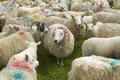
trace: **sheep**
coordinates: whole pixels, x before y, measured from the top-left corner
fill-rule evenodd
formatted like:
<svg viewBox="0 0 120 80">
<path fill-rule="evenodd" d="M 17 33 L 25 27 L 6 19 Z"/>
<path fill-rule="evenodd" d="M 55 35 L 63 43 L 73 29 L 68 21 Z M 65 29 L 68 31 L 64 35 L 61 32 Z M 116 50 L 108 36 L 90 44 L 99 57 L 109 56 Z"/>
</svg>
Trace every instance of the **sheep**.
<svg viewBox="0 0 120 80">
<path fill-rule="evenodd" d="M 93 23 L 97 22 L 110 23 L 120 23 L 119 17 L 120 17 L 119 13 L 115 13 L 105 12 L 98 12 L 94 14 L 93 15 Z"/>
<path fill-rule="evenodd" d="M 71 4 L 71 6 L 70 10 L 73 11 L 85 11 L 90 7 L 92 7 L 92 4 L 89 2 L 77 3 L 79 2 L 75 2 Z"/>
<path fill-rule="evenodd" d="M 7 65 L 11 63 L 15 60 L 23 60 L 25 57 L 25 55 L 28 55 L 30 58 L 37 59 L 37 46 L 41 44 L 41 41 L 37 42 L 38 43 L 33 42 L 25 41 L 28 45 L 29 44 L 28 48 L 19 53 L 16 54 L 12 56 L 9 60 L 8 64 Z"/>
<path fill-rule="evenodd" d="M 88 23 L 89 26 L 87 26 L 92 28 L 88 30 L 88 33 L 91 34 L 96 37 L 103 37 L 107 38 L 108 37 L 119 36 L 120 34 L 119 35 L 120 31 L 120 24 L 114 23 L 107 23 L 97 22 L 97 23 L 93 25 L 92 23 L 91 27 Z"/>
<path fill-rule="evenodd" d="M 44 10 L 44 14 L 45 12 L 46 16 L 56 16 L 64 18 L 71 18 L 68 16 L 75 15 L 85 15 L 86 16 L 95 14 L 92 12 L 94 11 L 92 11 L 88 9 L 87 11 L 83 12 L 79 12 L 71 11 L 59 12 L 55 12 L 51 10 L 45 9 Z"/>
<path fill-rule="evenodd" d="M 5 66 L 7 63 L 10 57 L 13 56 L 13 55 L 18 53 L 22 51 L 28 47 L 29 46 L 25 43 L 26 39 L 28 41 L 33 41 L 34 43 L 34 40 L 32 36 L 29 32 L 17 32 L 15 33 L 10 35 L 4 38 L 1 38 L 0 41 L 0 45 L 1 43 L 0 48 L 0 53 L 1 51 L 0 58 L 0 62 L 1 60 L 0 66 Z"/>
<path fill-rule="evenodd" d="M 37 42 L 41 40 L 43 40 L 45 34 L 47 34 L 48 30 L 48 29 L 45 23 L 43 22 L 33 22 L 31 25 L 31 27 L 27 27 L 26 25 L 26 27 L 22 25 L 13 25 L 14 27 L 19 29 L 23 31 L 27 31 L 30 32 L 33 37 L 36 43 Z M 4 32 L 8 30 L 8 26 L 6 26 L 1 30 Z"/>
<path fill-rule="evenodd" d="M 47 17 L 47 18 L 43 20 L 46 24 L 48 26 L 53 25 L 51 24 L 59 23 L 65 25 L 73 34 L 76 40 L 78 40 L 82 37 L 81 36 L 85 35 L 86 25 L 86 23 L 82 20 L 81 22 L 81 18 L 84 16 L 80 15 L 73 15 L 72 18 L 67 19 L 54 16 Z"/>
<path fill-rule="evenodd" d="M 120 9 L 120 1 L 118 0 L 114 0 L 113 3 L 113 9 Z"/>
<path fill-rule="evenodd" d="M 18 17 L 25 16 L 26 15 L 30 15 L 37 12 L 41 11 L 41 8 L 39 6 L 35 7 L 30 7 L 32 8 L 26 7 L 22 6 L 24 7 L 18 7 L 17 9 L 18 13 Z"/>
<path fill-rule="evenodd" d="M 32 61 L 32 64 L 29 63 L 29 56 L 25 56 L 24 60 L 16 60 L 11 63 L 1 70 L 0 73 L 1 80 L 37 80 L 37 73 L 33 65 L 35 65 L 35 67 L 38 66 L 38 61 L 36 60 L 37 61 Z"/>
<path fill-rule="evenodd" d="M 3 27 L 4 27 L 7 20 L 7 17 L 2 13 L 0 13 L 0 32 L 1 32 Z"/>
<path fill-rule="evenodd" d="M 118 80 L 120 79 L 119 74 L 120 74 L 119 69 L 120 64 L 119 60 L 111 59 L 99 56 L 88 56 L 90 57 L 86 56 L 88 57 L 82 57 L 74 59 L 72 63 L 71 69 L 68 74 L 68 80 Z"/>
<path fill-rule="evenodd" d="M 52 54 L 56 57 L 57 57 L 57 64 L 63 65 L 63 60 L 64 58 L 69 56 L 72 52 L 74 49 L 74 37 L 70 30 L 68 28 L 61 24 L 54 24 L 50 26 L 49 25 L 49 29 L 48 34 L 45 35 L 43 42 L 44 47 Z M 61 63 L 60 61 L 61 59 Z"/>
<path fill-rule="evenodd" d="M 119 43 L 120 36 L 114 36 L 116 37 L 104 38 L 100 38 L 96 37 L 90 38 L 84 41 L 82 45 L 82 56 L 88 56 L 92 55 L 92 54 L 101 56 L 108 57 L 116 58 L 116 59 L 120 58 L 119 51 L 120 53 L 119 49 L 119 45 L 120 41 Z"/>
<path fill-rule="evenodd" d="M 31 7 L 29 6 L 34 2 L 31 0 L 15 0 L 15 2 L 16 2 L 21 6 Z"/>
<path fill-rule="evenodd" d="M 94 37 L 92 36 L 97 37 L 98 37 L 99 32 L 98 34 L 99 29 L 103 27 L 104 24 L 102 22 L 98 22 L 94 24 L 92 23 L 86 24 L 88 25 L 86 33 L 88 37 Z M 103 34 L 105 34 L 104 32 Z"/>
<path fill-rule="evenodd" d="M 3 38 L 8 36 L 18 31 L 20 31 L 20 28 L 16 27 L 17 26 L 7 25 L 8 30 L 4 32 L 1 32 L 0 34 L 0 38 Z"/>
<path fill-rule="evenodd" d="M 110 7 L 109 2 L 106 0 L 94 0 L 93 5 L 91 8 L 93 8 L 93 11 L 96 12 L 100 11 L 104 9 L 109 9 Z"/>
</svg>

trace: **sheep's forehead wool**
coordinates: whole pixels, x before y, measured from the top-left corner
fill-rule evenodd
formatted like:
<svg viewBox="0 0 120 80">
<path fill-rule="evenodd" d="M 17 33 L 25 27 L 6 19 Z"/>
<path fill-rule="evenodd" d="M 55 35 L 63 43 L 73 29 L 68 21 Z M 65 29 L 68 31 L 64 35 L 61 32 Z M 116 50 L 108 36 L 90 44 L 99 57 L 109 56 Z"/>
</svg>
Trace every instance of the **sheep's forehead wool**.
<svg viewBox="0 0 120 80">
<path fill-rule="evenodd" d="M 70 36 L 69 31 L 68 29 L 63 28 L 65 27 L 63 26 L 59 26 L 58 29 L 62 29 L 62 30 L 66 29 L 65 30 L 64 32 L 65 32 L 67 36 Z"/>
</svg>

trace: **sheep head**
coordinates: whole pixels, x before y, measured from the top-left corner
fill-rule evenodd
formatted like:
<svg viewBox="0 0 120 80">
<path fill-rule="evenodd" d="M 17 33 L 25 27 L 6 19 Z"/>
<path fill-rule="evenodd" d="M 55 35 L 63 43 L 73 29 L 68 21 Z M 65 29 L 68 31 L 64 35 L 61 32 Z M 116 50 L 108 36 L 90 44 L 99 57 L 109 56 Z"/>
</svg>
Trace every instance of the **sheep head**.
<svg viewBox="0 0 120 80">
<path fill-rule="evenodd" d="M 48 30 L 48 29 L 45 23 L 43 22 L 33 22 L 31 26 L 31 29 L 32 27 L 35 23 L 37 27 L 37 31 L 40 31 L 46 34 L 47 34 Z M 32 30 L 33 30 L 34 29 L 32 29 Z"/>
<path fill-rule="evenodd" d="M 83 19 L 84 15 L 71 15 L 75 22 L 77 26 L 77 29 L 79 29 L 83 28 L 82 24 L 84 24 L 84 23 Z"/>
<path fill-rule="evenodd" d="M 36 59 L 26 54 L 21 56 L 19 55 L 15 55 L 11 57 L 7 65 L 8 66 L 15 67 L 28 68 L 29 68 L 28 64 L 32 66 L 33 68 L 37 68 L 39 65 L 39 61 Z"/>
<path fill-rule="evenodd" d="M 57 44 L 63 40 L 65 35 L 68 34 L 69 34 L 69 30 L 62 26 L 57 27 L 54 31 L 54 42 Z"/>
</svg>

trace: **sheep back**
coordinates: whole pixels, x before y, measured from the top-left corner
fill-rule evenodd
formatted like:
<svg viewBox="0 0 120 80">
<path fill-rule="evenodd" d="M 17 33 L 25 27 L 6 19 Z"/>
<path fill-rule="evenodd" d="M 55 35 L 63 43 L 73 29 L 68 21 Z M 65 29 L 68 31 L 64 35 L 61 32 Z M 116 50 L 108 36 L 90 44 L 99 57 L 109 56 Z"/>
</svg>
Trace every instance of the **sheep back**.
<svg viewBox="0 0 120 80">
<path fill-rule="evenodd" d="M 0 39 L 0 45 L 1 43 L 0 49 L 0 53 L 1 51 L 0 56 L 0 62 L 1 60 L 0 66 L 5 66 L 7 63 L 10 57 L 14 55 L 15 54 L 16 54 L 22 51 L 27 48 L 28 45 L 25 43 L 25 40 L 30 41 L 34 41 L 33 37 L 32 36 L 29 32 L 18 32 L 16 33 L 10 35 L 10 36 Z"/>
<path fill-rule="evenodd" d="M 116 23 L 105 23 L 104 25 L 99 28 L 97 35 L 97 37 L 108 37 L 119 36 L 120 34 L 120 25 Z"/>
<path fill-rule="evenodd" d="M 97 12 L 99 13 L 95 13 L 93 16 L 93 21 L 94 23 L 97 22 L 110 23 L 120 23 L 120 17 L 119 13 L 115 13 L 105 12 Z"/>
<path fill-rule="evenodd" d="M 68 74 L 68 80 L 117 80 L 116 76 L 113 75 L 113 70 L 111 65 L 109 65 L 109 61 L 107 62 L 102 61 L 96 58 L 96 56 L 94 59 L 91 55 L 90 57 L 84 57 L 78 58 L 74 60 L 73 60 L 71 69 Z M 100 56 L 98 57 L 99 59 L 100 57 Z M 104 59 L 104 58 L 105 57 L 101 58 Z M 105 59 L 107 59 L 106 57 Z"/>
</svg>

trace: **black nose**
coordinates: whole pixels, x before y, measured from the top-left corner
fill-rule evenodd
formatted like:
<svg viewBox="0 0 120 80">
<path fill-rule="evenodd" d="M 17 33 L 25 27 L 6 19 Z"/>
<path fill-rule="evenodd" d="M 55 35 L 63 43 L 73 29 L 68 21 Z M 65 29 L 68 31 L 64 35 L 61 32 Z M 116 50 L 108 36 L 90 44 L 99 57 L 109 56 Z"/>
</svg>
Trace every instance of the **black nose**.
<svg viewBox="0 0 120 80">
<path fill-rule="evenodd" d="M 82 25 L 80 24 L 76 25 L 79 27 Z"/>
<path fill-rule="evenodd" d="M 54 40 L 55 43 L 57 43 L 57 40 Z"/>
<path fill-rule="evenodd" d="M 49 32 L 47 31 L 43 32 L 46 34 Z"/>
</svg>

